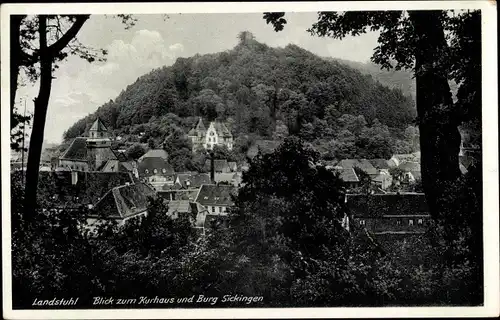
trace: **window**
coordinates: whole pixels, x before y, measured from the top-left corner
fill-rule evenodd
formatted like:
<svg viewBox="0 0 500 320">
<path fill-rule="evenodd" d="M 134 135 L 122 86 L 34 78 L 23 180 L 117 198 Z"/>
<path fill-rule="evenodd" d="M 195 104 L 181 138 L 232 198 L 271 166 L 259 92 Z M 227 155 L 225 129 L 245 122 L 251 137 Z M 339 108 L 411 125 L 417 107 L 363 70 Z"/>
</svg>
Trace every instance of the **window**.
<svg viewBox="0 0 500 320">
<path fill-rule="evenodd" d="M 206 196 L 205 195 L 204 200 L 208 200 L 208 196 Z"/>
<path fill-rule="evenodd" d="M 212 207 L 212 213 L 215 213 L 215 207 Z"/>
<path fill-rule="evenodd" d="M 214 136 L 214 132 L 213 131 L 209 133 L 211 134 L 209 135 Z"/>
<path fill-rule="evenodd" d="M 360 225 L 365 226 L 365 220 L 360 220 L 359 223 Z"/>
<path fill-rule="evenodd" d="M 413 226 L 414 222 L 413 219 L 409 219 L 408 224 L 409 226 Z"/>
<path fill-rule="evenodd" d="M 418 219 L 418 225 L 422 225 L 423 223 L 423 219 Z"/>
<path fill-rule="evenodd" d="M 398 219 L 396 222 L 396 225 L 399 226 L 401 225 L 401 220 Z"/>
<path fill-rule="evenodd" d="M 100 137 L 103 137 L 103 132 L 100 132 Z"/>
</svg>

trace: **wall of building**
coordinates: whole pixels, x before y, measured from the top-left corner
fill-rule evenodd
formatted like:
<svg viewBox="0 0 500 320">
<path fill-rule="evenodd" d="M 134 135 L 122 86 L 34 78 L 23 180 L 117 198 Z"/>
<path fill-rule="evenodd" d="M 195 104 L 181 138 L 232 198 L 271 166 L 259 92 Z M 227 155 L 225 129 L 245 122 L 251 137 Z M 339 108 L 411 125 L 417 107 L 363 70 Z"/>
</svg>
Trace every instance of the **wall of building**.
<svg viewBox="0 0 500 320">
<path fill-rule="evenodd" d="M 354 217 L 353 221 L 357 225 L 365 228 L 369 231 L 373 233 L 422 233 L 426 231 L 426 226 L 430 220 L 430 216 L 426 215 L 406 215 L 404 216 L 392 216 L 370 217 Z"/>
<path fill-rule="evenodd" d="M 227 215 L 227 211 L 228 207 L 226 206 L 206 206 L 209 214 L 216 215 Z"/>
<path fill-rule="evenodd" d="M 89 167 L 87 162 L 83 161 L 78 161 L 66 159 L 60 159 L 59 162 L 59 167 L 67 168 L 69 169 L 81 171 L 89 171 Z"/>
</svg>

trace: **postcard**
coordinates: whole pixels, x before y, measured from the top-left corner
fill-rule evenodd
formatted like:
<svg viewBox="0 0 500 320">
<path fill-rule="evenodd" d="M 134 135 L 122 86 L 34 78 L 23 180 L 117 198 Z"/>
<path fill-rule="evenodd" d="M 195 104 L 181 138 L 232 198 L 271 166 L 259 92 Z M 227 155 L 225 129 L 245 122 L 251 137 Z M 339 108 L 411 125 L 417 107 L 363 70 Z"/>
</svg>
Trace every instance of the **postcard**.
<svg viewBox="0 0 500 320">
<path fill-rule="evenodd" d="M 12 319 L 311 318 L 499 316 L 498 120 L 496 3 L 491 1 L 351 1 L 347 2 L 83 3 L 8 4 L 1 6 L 2 70 L 2 249 L 3 317 Z"/>
</svg>

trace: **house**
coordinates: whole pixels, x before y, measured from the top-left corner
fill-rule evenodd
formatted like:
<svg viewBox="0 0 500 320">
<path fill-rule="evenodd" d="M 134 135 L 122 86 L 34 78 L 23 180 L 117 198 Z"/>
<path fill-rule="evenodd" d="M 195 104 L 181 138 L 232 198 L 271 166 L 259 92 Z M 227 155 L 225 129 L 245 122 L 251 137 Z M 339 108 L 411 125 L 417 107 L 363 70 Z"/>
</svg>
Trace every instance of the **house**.
<svg viewBox="0 0 500 320">
<path fill-rule="evenodd" d="M 164 149 L 150 149 L 143 155 L 137 160 L 140 162 L 144 160 L 144 159 L 151 158 L 160 158 L 165 160 L 166 162 L 169 159 L 168 154 Z"/>
<path fill-rule="evenodd" d="M 176 176 L 175 180 L 174 185 L 179 187 L 181 189 L 199 188 L 204 184 L 210 184 L 211 182 L 210 175 L 207 173 L 178 173 Z"/>
<path fill-rule="evenodd" d="M 396 165 L 394 162 L 394 161 L 382 159 L 371 159 L 370 162 L 377 170 L 387 170 L 393 167 L 396 167 Z"/>
<path fill-rule="evenodd" d="M 137 167 L 139 177 L 143 180 L 146 181 L 152 185 L 159 191 L 165 184 L 173 185 L 175 176 L 175 172 L 165 156 L 166 156 L 166 152 L 163 150 L 151 150 L 140 158 L 139 159 Z"/>
<path fill-rule="evenodd" d="M 239 187 L 241 184 L 242 180 L 242 176 L 241 172 L 231 172 L 229 173 L 215 173 L 214 178 L 214 182 L 219 185 L 220 184 L 233 185 L 231 186 Z"/>
<path fill-rule="evenodd" d="M 421 168 L 420 163 L 416 162 L 414 162 L 407 161 L 399 164 L 398 168 L 402 170 L 404 172 L 401 183 L 413 183 L 418 180 L 421 179 Z"/>
<path fill-rule="evenodd" d="M 193 224 L 193 227 L 198 231 L 200 235 L 205 235 L 207 231 L 208 231 L 218 225 L 224 226 L 228 227 L 228 217 L 225 215 L 216 215 L 210 214 L 206 208 L 200 204 L 195 202 L 190 203 L 191 212 L 195 217 Z"/>
<path fill-rule="evenodd" d="M 125 161 L 121 161 L 118 159 L 114 159 L 112 160 L 108 160 L 101 169 L 100 171 L 103 172 L 130 172 L 137 178 L 139 178 L 139 175 L 137 166 L 137 162 L 133 160 Z"/>
<path fill-rule="evenodd" d="M 340 167 L 344 169 L 353 169 L 357 167 L 358 168 L 362 170 L 371 176 L 377 175 L 378 173 L 377 169 L 371 164 L 369 160 L 365 159 L 342 159 L 337 165 L 337 167 Z"/>
<path fill-rule="evenodd" d="M 232 150 L 233 146 L 233 137 L 231 132 L 227 127 L 225 123 L 217 120 L 209 123 L 208 128 L 206 128 L 201 117 L 199 119 L 195 127 L 191 129 L 188 133 L 188 137 L 191 141 L 193 146 L 193 152 L 198 149 L 202 147 L 206 149 L 212 150 L 214 146 L 218 145 L 221 146 L 226 146 L 228 150 Z"/>
<path fill-rule="evenodd" d="M 128 220 L 135 218 L 143 217 L 147 215 L 148 197 L 155 197 L 155 191 L 152 187 L 145 183 L 137 183 L 135 184 L 128 184 L 115 187 L 110 190 L 103 196 L 101 200 L 96 203 L 91 212 L 87 220 L 88 225 L 91 227 L 95 226 L 101 220 L 115 220 L 120 226 Z"/>
<path fill-rule="evenodd" d="M 168 202 L 168 209 L 167 214 L 173 218 L 177 218 L 180 214 L 187 214 L 191 213 L 191 207 L 190 205 L 191 201 L 187 200 L 172 200 Z"/>
<path fill-rule="evenodd" d="M 206 135 L 206 129 L 202 120 L 200 117 L 195 127 L 190 130 L 187 134 L 192 143 L 193 149 L 192 151 L 194 152 L 197 150 L 204 148 L 204 146 Z"/>
<path fill-rule="evenodd" d="M 355 169 L 349 168 L 345 169 L 341 168 L 334 168 L 330 169 L 339 174 L 339 178 L 345 183 L 347 188 L 349 189 L 358 187 L 360 181 L 354 170 Z"/>
<path fill-rule="evenodd" d="M 77 171 L 57 170 L 59 171 L 40 172 L 38 187 L 38 194 L 42 197 L 51 197 L 48 203 L 46 198 L 40 199 L 42 205 L 46 203 L 59 208 L 74 209 L 78 208 L 82 206 L 88 207 L 92 207 L 111 189 L 119 186 L 134 183 L 133 177 L 130 173 L 122 172 L 93 172 Z"/>
<path fill-rule="evenodd" d="M 201 205 L 207 210 L 209 215 L 227 215 L 227 208 L 234 206 L 232 198 L 232 194 L 236 192 L 236 188 L 234 186 L 226 185 L 202 185 L 198 194 L 196 198 L 195 202 Z"/>
<path fill-rule="evenodd" d="M 406 162 L 416 162 L 420 163 L 421 155 L 421 153 L 419 152 L 413 152 L 415 153 L 405 154 L 394 154 L 391 158 L 390 160 L 396 164 L 396 166 L 399 166 L 401 163 Z"/>
<path fill-rule="evenodd" d="M 425 232 L 426 226 L 430 220 L 429 211 L 424 193 L 404 193 L 402 194 L 380 194 L 364 195 L 358 194 L 354 195 L 346 194 L 346 204 L 353 222 L 373 235 L 421 234 Z"/>
<path fill-rule="evenodd" d="M 391 186 L 392 184 L 392 176 L 385 170 L 380 170 L 378 175 L 372 178 L 372 183 L 378 187 L 383 190 L 385 190 Z"/>
<path fill-rule="evenodd" d="M 214 173 L 230 173 L 231 171 L 227 160 L 214 159 Z M 204 172 L 211 172 L 211 163 L 210 159 L 207 159 L 203 168 Z"/>
<path fill-rule="evenodd" d="M 64 167 L 72 170 L 87 171 L 99 171 L 108 160 L 117 160 L 117 157 L 111 149 L 111 141 L 109 137 L 109 132 L 99 118 L 97 118 L 90 128 L 88 137 L 76 137 L 65 152 L 59 157 L 59 167 Z"/>
<path fill-rule="evenodd" d="M 226 146 L 228 150 L 232 150 L 233 146 L 233 137 L 231 133 L 223 122 L 219 121 L 212 121 L 207 129 L 205 141 L 204 145 L 205 149 L 209 149 L 212 150 L 215 145 Z"/>
</svg>

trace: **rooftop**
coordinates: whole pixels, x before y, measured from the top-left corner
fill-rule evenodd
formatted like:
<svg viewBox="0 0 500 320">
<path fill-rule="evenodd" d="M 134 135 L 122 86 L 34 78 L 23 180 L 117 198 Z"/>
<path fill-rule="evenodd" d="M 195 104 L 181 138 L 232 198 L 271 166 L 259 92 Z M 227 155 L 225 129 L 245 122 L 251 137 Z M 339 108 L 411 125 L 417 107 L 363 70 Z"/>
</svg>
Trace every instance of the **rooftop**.
<svg viewBox="0 0 500 320">
<path fill-rule="evenodd" d="M 207 205 L 220 206 L 230 206 L 234 205 L 231 195 L 237 190 L 234 186 L 226 185 L 202 185 L 198 194 L 196 201 L 202 205 L 207 206 Z"/>
<path fill-rule="evenodd" d="M 144 155 L 139 158 L 139 162 L 147 158 L 161 158 L 165 160 L 168 160 L 168 154 L 165 150 L 161 149 L 149 149 Z"/>
<path fill-rule="evenodd" d="M 210 175 L 206 173 L 179 173 L 181 174 L 177 174 L 176 181 L 176 185 L 177 183 L 183 188 L 199 188 L 201 185 L 206 184 L 211 184 Z"/>
<path fill-rule="evenodd" d="M 335 173 L 336 172 L 339 173 L 339 177 L 345 182 L 359 182 L 359 179 L 354 170 L 355 169 L 350 168 L 346 169 L 341 168 L 343 169 L 333 169 Z"/>
<path fill-rule="evenodd" d="M 127 218 L 143 212 L 147 210 L 148 201 L 148 197 L 152 197 L 155 195 L 155 191 L 151 187 L 144 183 L 138 183 L 136 184 L 124 185 L 116 187 L 109 191 L 95 206 L 95 212 L 102 214 L 106 217 L 111 218 Z"/>
<path fill-rule="evenodd" d="M 104 131 L 108 131 L 108 129 L 106 127 L 99 118 L 97 118 L 92 125 L 89 130 L 90 131 L 97 131 L 99 132 Z"/>
<path fill-rule="evenodd" d="M 44 196 L 51 194 L 57 206 L 73 206 L 91 204 L 95 204 L 112 188 L 134 182 L 133 178 L 130 173 L 114 172 L 93 172 L 71 171 L 46 171 L 40 172 L 38 185 L 39 195 Z"/>
<path fill-rule="evenodd" d="M 363 195 L 359 194 L 353 195 L 346 195 L 347 206 L 351 214 L 358 217 L 379 217 L 385 215 L 425 215 L 429 214 L 429 211 L 424 193 L 403 193 L 401 194 L 385 194 Z"/>
<path fill-rule="evenodd" d="M 230 168 L 227 160 L 214 159 L 214 171 L 224 172 L 225 171 L 230 171 Z M 207 159 L 205 163 L 204 170 L 208 172 L 210 172 L 211 168 L 209 167 L 211 166 L 210 159 Z"/>
<path fill-rule="evenodd" d="M 174 174 L 174 170 L 172 166 L 164 159 L 159 157 L 148 157 L 139 162 L 138 167 L 138 171 L 141 176 L 162 175 L 170 175 Z M 155 168 L 157 172 L 155 174 Z"/>
</svg>

